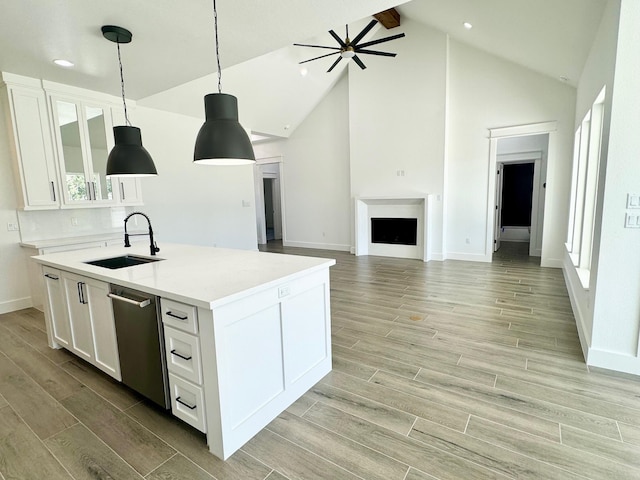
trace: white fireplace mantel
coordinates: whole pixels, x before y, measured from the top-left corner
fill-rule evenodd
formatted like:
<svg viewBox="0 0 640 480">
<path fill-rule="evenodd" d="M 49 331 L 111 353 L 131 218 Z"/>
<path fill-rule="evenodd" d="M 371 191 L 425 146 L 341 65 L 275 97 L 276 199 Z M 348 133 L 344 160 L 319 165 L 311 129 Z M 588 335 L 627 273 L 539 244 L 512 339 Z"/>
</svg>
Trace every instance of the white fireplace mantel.
<svg viewBox="0 0 640 480">
<path fill-rule="evenodd" d="M 371 196 L 355 198 L 355 255 L 373 255 L 406 258 L 413 258 L 420 259 L 426 262 L 431 259 L 431 250 L 430 227 L 432 196 L 426 194 L 422 196 Z M 371 239 L 371 218 L 379 217 L 396 218 L 417 218 L 417 245 L 372 244 Z"/>
</svg>

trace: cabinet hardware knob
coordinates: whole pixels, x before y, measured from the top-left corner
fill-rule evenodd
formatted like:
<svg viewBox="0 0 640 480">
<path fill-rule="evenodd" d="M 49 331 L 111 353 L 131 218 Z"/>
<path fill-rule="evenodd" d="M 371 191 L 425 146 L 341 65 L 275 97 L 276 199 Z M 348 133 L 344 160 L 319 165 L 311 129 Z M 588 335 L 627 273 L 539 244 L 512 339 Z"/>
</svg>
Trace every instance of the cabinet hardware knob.
<svg viewBox="0 0 640 480">
<path fill-rule="evenodd" d="M 191 405 L 181 400 L 181 397 L 177 397 L 175 401 L 183 405 L 192 410 L 196 409 L 197 405 Z"/>
<path fill-rule="evenodd" d="M 174 349 L 175 350 L 171 350 L 171 354 L 188 361 L 192 359 L 192 356 L 185 356 L 179 353 Z"/>
</svg>

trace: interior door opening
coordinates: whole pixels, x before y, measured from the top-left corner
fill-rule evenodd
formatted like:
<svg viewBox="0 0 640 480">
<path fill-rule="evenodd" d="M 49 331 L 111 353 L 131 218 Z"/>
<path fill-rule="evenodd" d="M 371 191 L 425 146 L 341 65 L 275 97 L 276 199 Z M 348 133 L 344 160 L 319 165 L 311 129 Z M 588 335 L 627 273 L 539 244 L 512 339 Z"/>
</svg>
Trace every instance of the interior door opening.
<svg viewBox="0 0 640 480">
<path fill-rule="evenodd" d="M 283 239 L 283 193 L 281 169 L 282 163 L 277 161 L 268 163 L 264 160 L 261 161 L 265 163 L 256 164 L 255 171 L 256 217 L 257 227 L 258 244 L 263 245 L 270 241 L 277 241 Z"/>
<path fill-rule="evenodd" d="M 542 233 L 544 221 L 544 208 L 546 168 L 549 134 L 518 136 L 500 139 L 497 144 L 495 194 L 494 237 L 494 251 L 498 251 L 504 242 L 528 243 L 528 256 L 540 257 L 542 253 Z M 518 251 L 525 251 L 521 247 Z"/>
</svg>

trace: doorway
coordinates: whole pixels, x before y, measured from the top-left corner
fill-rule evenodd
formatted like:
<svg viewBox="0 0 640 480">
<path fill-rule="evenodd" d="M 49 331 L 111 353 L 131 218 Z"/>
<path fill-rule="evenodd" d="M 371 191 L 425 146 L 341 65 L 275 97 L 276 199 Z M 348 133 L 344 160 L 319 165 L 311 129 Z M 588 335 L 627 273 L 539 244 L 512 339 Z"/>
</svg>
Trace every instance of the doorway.
<svg viewBox="0 0 640 480">
<path fill-rule="evenodd" d="M 284 235 L 283 208 L 283 190 L 281 157 L 262 159 L 257 161 L 254 172 L 255 184 L 256 210 L 257 233 L 259 245 L 264 245 L 268 242 L 279 241 L 283 239 Z"/>
<path fill-rule="evenodd" d="M 493 225 L 492 252 L 498 252 L 509 241 L 509 250 L 533 257 L 541 257 L 543 233 L 547 162 L 549 154 L 549 133 L 514 135 L 493 140 L 494 183 L 495 187 L 492 207 L 493 213 Z"/>
</svg>

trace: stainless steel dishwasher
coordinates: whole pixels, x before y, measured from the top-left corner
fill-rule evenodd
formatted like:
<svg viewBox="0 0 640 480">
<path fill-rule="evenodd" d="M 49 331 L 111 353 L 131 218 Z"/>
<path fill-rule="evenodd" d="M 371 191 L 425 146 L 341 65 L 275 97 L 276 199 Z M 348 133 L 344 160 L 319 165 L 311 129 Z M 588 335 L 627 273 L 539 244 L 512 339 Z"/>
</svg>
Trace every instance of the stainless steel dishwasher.
<svg viewBox="0 0 640 480">
<path fill-rule="evenodd" d="M 112 300 L 114 314 L 122 380 L 124 384 L 166 409 L 170 408 L 170 403 L 163 331 L 159 310 L 159 298 L 146 293 L 112 284 L 108 295 Z"/>
</svg>

